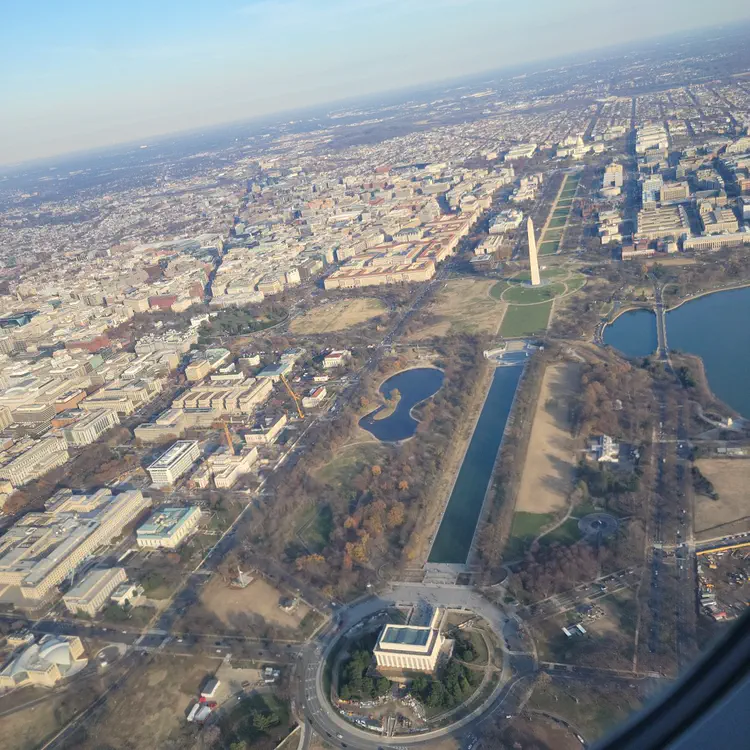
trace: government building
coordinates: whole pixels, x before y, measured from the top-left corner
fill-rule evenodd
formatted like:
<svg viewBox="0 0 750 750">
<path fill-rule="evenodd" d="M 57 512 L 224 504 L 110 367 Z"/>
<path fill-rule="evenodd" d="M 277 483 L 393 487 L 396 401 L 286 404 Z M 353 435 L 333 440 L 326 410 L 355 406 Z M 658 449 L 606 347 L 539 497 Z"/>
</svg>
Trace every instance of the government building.
<svg viewBox="0 0 750 750">
<path fill-rule="evenodd" d="M 440 630 L 444 612 L 439 607 L 433 611 L 428 625 L 424 626 L 387 624 L 383 629 L 373 652 L 377 663 L 378 668 L 407 671 L 436 672 L 439 657 L 446 639 Z"/>
</svg>

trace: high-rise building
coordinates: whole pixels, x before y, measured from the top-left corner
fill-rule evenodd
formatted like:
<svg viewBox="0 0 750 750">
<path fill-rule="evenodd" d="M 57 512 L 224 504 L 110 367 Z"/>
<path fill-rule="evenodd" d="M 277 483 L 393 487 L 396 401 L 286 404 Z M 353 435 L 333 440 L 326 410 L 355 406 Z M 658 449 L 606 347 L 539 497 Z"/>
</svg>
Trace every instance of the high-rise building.
<svg viewBox="0 0 750 750">
<path fill-rule="evenodd" d="M 527 225 L 529 249 L 530 273 L 532 286 L 537 286 L 541 284 L 538 261 L 536 241 L 533 222 L 530 216 L 527 221 Z"/>
</svg>

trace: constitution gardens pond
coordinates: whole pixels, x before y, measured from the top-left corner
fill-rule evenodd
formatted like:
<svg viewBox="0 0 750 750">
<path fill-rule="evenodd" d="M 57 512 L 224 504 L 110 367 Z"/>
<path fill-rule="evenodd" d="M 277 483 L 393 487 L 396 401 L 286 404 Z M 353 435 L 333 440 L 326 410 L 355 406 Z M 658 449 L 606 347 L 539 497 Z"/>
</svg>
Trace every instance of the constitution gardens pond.
<svg viewBox="0 0 750 750">
<path fill-rule="evenodd" d="M 382 442 L 395 442 L 411 438 L 415 433 L 419 422 L 412 416 L 412 409 L 438 392 L 444 381 L 444 374 L 442 370 L 432 367 L 419 367 L 400 372 L 390 377 L 381 384 L 379 391 L 386 400 L 390 400 L 396 390 L 400 396 L 398 402 L 389 415 L 383 418 L 382 414 L 391 407 L 384 404 L 361 419 L 358 424 Z"/>
</svg>

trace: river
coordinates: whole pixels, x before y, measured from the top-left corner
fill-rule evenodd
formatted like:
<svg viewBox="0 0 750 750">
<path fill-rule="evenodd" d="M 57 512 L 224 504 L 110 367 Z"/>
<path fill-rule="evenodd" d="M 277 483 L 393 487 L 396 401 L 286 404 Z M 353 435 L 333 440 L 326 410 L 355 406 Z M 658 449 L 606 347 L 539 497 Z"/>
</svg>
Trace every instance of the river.
<svg viewBox="0 0 750 750">
<path fill-rule="evenodd" d="M 750 393 L 745 378 L 750 369 L 750 310 L 750 287 L 709 294 L 690 301 L 667 313 L 666 321 L 669 349 L 682 351 L 702 357 L 709 384 L 715 395 L 745 417 L 750 419 Z M 629 356 L 643 356 L 654 353 L 657 345 L 654 315 L 646 310 L 621 315 L 605 330 L 604 341 Z"/>
<path fill-rule="evenodd" d="M 454 486 L 428 558 L 428 562 L 460 564 L 466 563 L 483 504 L 487 488 L 491 480 L 495 462 L 518 384 L 523 370 L 523 366 L 501 366 L 495 370 L 490 388 Z"/>
<path fill-rule="evenodd" d="M 383 442 L 395 442 L 411 438 L 415 433 L 419 422 L 411 414 L 412 408 L 431 397 L 442 387 L 444 376 L 442 370 L 432 367 L 423 367 L 402 371 L 390 377 L 382 383 L 379 391 L 387 399 L 396 388 L 400 394 L 400 399 L 392 414 L 377 420 L 376 416 L 386 408 L 384 404 L 361 419 L 359 425 Z"/>
</svg>

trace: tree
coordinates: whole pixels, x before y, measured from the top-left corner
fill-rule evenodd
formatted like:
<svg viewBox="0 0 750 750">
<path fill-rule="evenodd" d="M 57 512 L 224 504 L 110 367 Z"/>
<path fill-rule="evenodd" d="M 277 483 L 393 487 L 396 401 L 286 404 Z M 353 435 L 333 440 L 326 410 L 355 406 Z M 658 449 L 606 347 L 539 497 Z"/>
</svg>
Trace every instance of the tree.
<svg viewBox="0 0 750 750">
<path fill-rule="evenodd" d="M 278 717 L 272 713 L 268 714 L 264 714 L 256 710 L 252 713 L 253 719 L 253 726 L 260 731 L 265 732 L 271 727 L 277 724 L 279 721 Z"/>
</svg>

